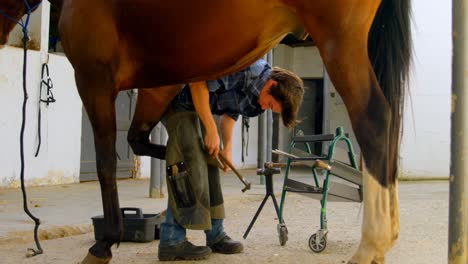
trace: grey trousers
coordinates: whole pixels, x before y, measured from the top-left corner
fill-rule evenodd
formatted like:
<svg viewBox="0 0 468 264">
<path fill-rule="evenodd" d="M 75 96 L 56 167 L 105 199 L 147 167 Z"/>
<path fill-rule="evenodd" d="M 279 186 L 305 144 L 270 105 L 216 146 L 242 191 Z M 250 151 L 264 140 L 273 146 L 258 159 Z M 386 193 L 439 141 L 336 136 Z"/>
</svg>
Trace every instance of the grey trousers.
<svg viewBox="0 0 468 264">
<path fill-rule="evenodd" d="M 198 116 L 195 112 L 188 111 L 186 112 L 176 112 L 171 114 L 167 120 L 167 126 L 168 137 L 166 157 L 167 171 L 166 175 L 167 179 L 169 205 L 177 222 L 182 226 L 188 229 L 206 230 L 211 229 L 211 219 L 224 219 L 225 215 L 223 199 L 218 168 L 207 164 L 207 155 L 204 149 L 200 123 Z"/>
</svg>

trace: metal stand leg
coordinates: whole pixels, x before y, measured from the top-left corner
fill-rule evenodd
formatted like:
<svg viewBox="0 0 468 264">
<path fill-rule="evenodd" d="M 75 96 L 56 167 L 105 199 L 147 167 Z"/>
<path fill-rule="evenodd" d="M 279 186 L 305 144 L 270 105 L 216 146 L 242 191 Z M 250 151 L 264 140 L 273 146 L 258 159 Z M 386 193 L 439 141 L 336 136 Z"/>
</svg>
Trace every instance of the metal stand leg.
<svg viewBox="0 0 468 264">
<path fill-rule="evenodd" d="M 272 197 L 272 199 L 277 215 L 279 220 L 279 207 L 276 199 L 274 195 L 274 194 L 270 197 Z"/>
<path fill-rule="evenodd" d="M 279 208 L 274 194 L 273 187 L 273 173 L 265 173 L 266 194 L 255 215 L 243 236 L 244 239 L 246 239 L 257 218 L 258 217 L 266 202 L 271 195 L 273 202 L 277 216 L 279 217 Z"/>
<path fill-rule="evenodd" d="M 254 217 L 248 227 L 246 231 L 243 236 L 244 239 L 246 239 L 257 218 L 266 202 L 269 196 L 270 195 L 266 195 L 263 200 Z"/>
</svg>

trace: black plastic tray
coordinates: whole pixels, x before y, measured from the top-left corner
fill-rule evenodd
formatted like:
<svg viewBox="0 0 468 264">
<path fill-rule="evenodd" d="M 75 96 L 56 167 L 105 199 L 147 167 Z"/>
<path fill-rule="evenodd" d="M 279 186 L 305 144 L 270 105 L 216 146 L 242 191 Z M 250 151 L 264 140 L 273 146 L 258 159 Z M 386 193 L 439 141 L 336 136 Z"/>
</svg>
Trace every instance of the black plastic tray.
<svg viewBox="0 0 468 264">
<path fill-rule="evenodd" d="M 143 214 L 141 208 L 133 208 L 127 207 L 121 209 L 123 220 L 124 229 L 123 242 L 149 242 L 159 238 L 159 231 L 163 218 L 160 213 L 154 214 Z M 104 219 L 103 215 L 91 217 L 93 223 L 94 229 L 95 240 L 102 240 L 104 236 Z M 129 212 L 135 212 L 130 214 Z"/>
</svg>

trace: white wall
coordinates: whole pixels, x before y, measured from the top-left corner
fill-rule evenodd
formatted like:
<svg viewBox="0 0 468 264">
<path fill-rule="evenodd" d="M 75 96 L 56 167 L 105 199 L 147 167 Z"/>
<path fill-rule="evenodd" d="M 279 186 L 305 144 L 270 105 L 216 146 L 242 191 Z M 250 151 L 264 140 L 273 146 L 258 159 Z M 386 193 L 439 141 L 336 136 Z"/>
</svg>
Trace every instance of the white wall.
<svg viewBox="0 0 468 264">
<path fill-rule="evenodd" d="M 34 157 L 37 144 L 38 105 L 40 76 L 42 61 L 40 52 L 34 51 L 28 51 L 28 66 L 27 85 L 29 97 L 27 107 L 27 124 L 24 138 L 26 169 L 25 178 L 29 184 L 36 185 L 54 183 L 78 182 L 80 159 L 81 121 L 81 109 L 82 105 L 74 84 L 73 69 L 65 57 L 58 55 L 50 55 L 49 62 L 50 75 L 54 83 L 53 91 L 57 102 L 49 105 L 41 104 L 42 144 L 38 158 Z M 0 103 L 2 111 L 0 111 L 0 144 L 1 148 L 0 161 L 0 186 L 7 187 L 18 187 L 20 170 L 19 139 L 21 120 L 21 113 L 23 97 L 22 88 L 22 70 L 23 50 L 18 48 L 6 47 L 0 51 Z M 42 94 L 45 95 L 45 87 Z"/>
<path fill-rule="evenodd" d="M 38 43 L 39 51 L 28 50 L 27 87 L 29 99 L 27 106 L 27 123 L 24 138 L 24 146 L 26 167 L 25 178 L 28 185 L 54 184 L 75 182 L 79 180 L 81 133 L 81 113 L 82 105 L 75 86 L 73 70 L 69 62 L 64 56 L 50 54 L 49 59 L 49 69 L 54 86 L 53 91 L 57 102 L 47 107 L 41 103 L 42 145 L 38 158 L 34 157 L 37 144 L 38 109 L 39 89 L 41 78 L 41 66 L 47 59 L 47 38 L 38 36 L 48 36 L 48 19 L 49 5 L 46 1 L 35 14 L 31 21 L 30 34 Z M 0 143 L 0 187 L 19 187 L 20 167 L 19 140 L 23 97 L 22 84 L 23 49 L 8 46 L 0 50 Z M 9 41 L 15 44 L 15 35 Z M 45 95 L 45 88 L 43 88 L 43 99 Z M 46 18 L 41 23 L 41 16 Z"/>
<path fill-rule="evenodd" d="M 448 177 L 449 173 L 450 147 L 451 60 L 452 49 L 451 36 L 451 1 L 425 0 L 413 0 L 413 21 L 414 59 L 411 71 L 410 94 L 406 104 L 401 155 L 401 177 Z"/>
<path fill-rule="evenodd" d="M 242 131 L 242 125 L 241 116 L 234 127 L 233 140 L 233 161 L 234 165 L 238 168 L 257 168 L 258 150 L 258 117 L 250 118 L 250 126 L 247 140 L 247 133 L 245 136 L 246 143 L 248 139 L 248 149 L 244 155 L 244 164 L 241 159 L 242 143 L 242 139 L 241 135 Z M 248 153 L 248 156 L 245 155 Z"/>
</svg>

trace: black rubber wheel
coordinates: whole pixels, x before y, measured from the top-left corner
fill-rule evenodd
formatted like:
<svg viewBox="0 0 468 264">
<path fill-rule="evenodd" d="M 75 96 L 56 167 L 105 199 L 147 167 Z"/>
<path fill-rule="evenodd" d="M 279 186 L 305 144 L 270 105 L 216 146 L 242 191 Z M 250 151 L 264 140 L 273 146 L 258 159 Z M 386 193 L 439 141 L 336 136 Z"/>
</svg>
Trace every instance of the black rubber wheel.
<svg viewBox="0 0 468 264">
<path fill-rule="evenodd" d="M 288 231 L 285 225 L 281 225 L 283 226 L 279 226 L 278 230 L 279 234 L 279 237 L 280 245 L 283 246 L 285 245 L 288 239 Z"/>
<path fill-rule="evenodd" d="M 319 253 L 323 251 L 326 247 L 327 242 L 327 238 L 326 235 L 322 237 L 318 243 L 317 243 L 316 239 L 317 235 L 316 233 L 312 235 L 311 236 L 309 240 L 309 246 L 312 251 L 316 253 Z"/>
</svg>

